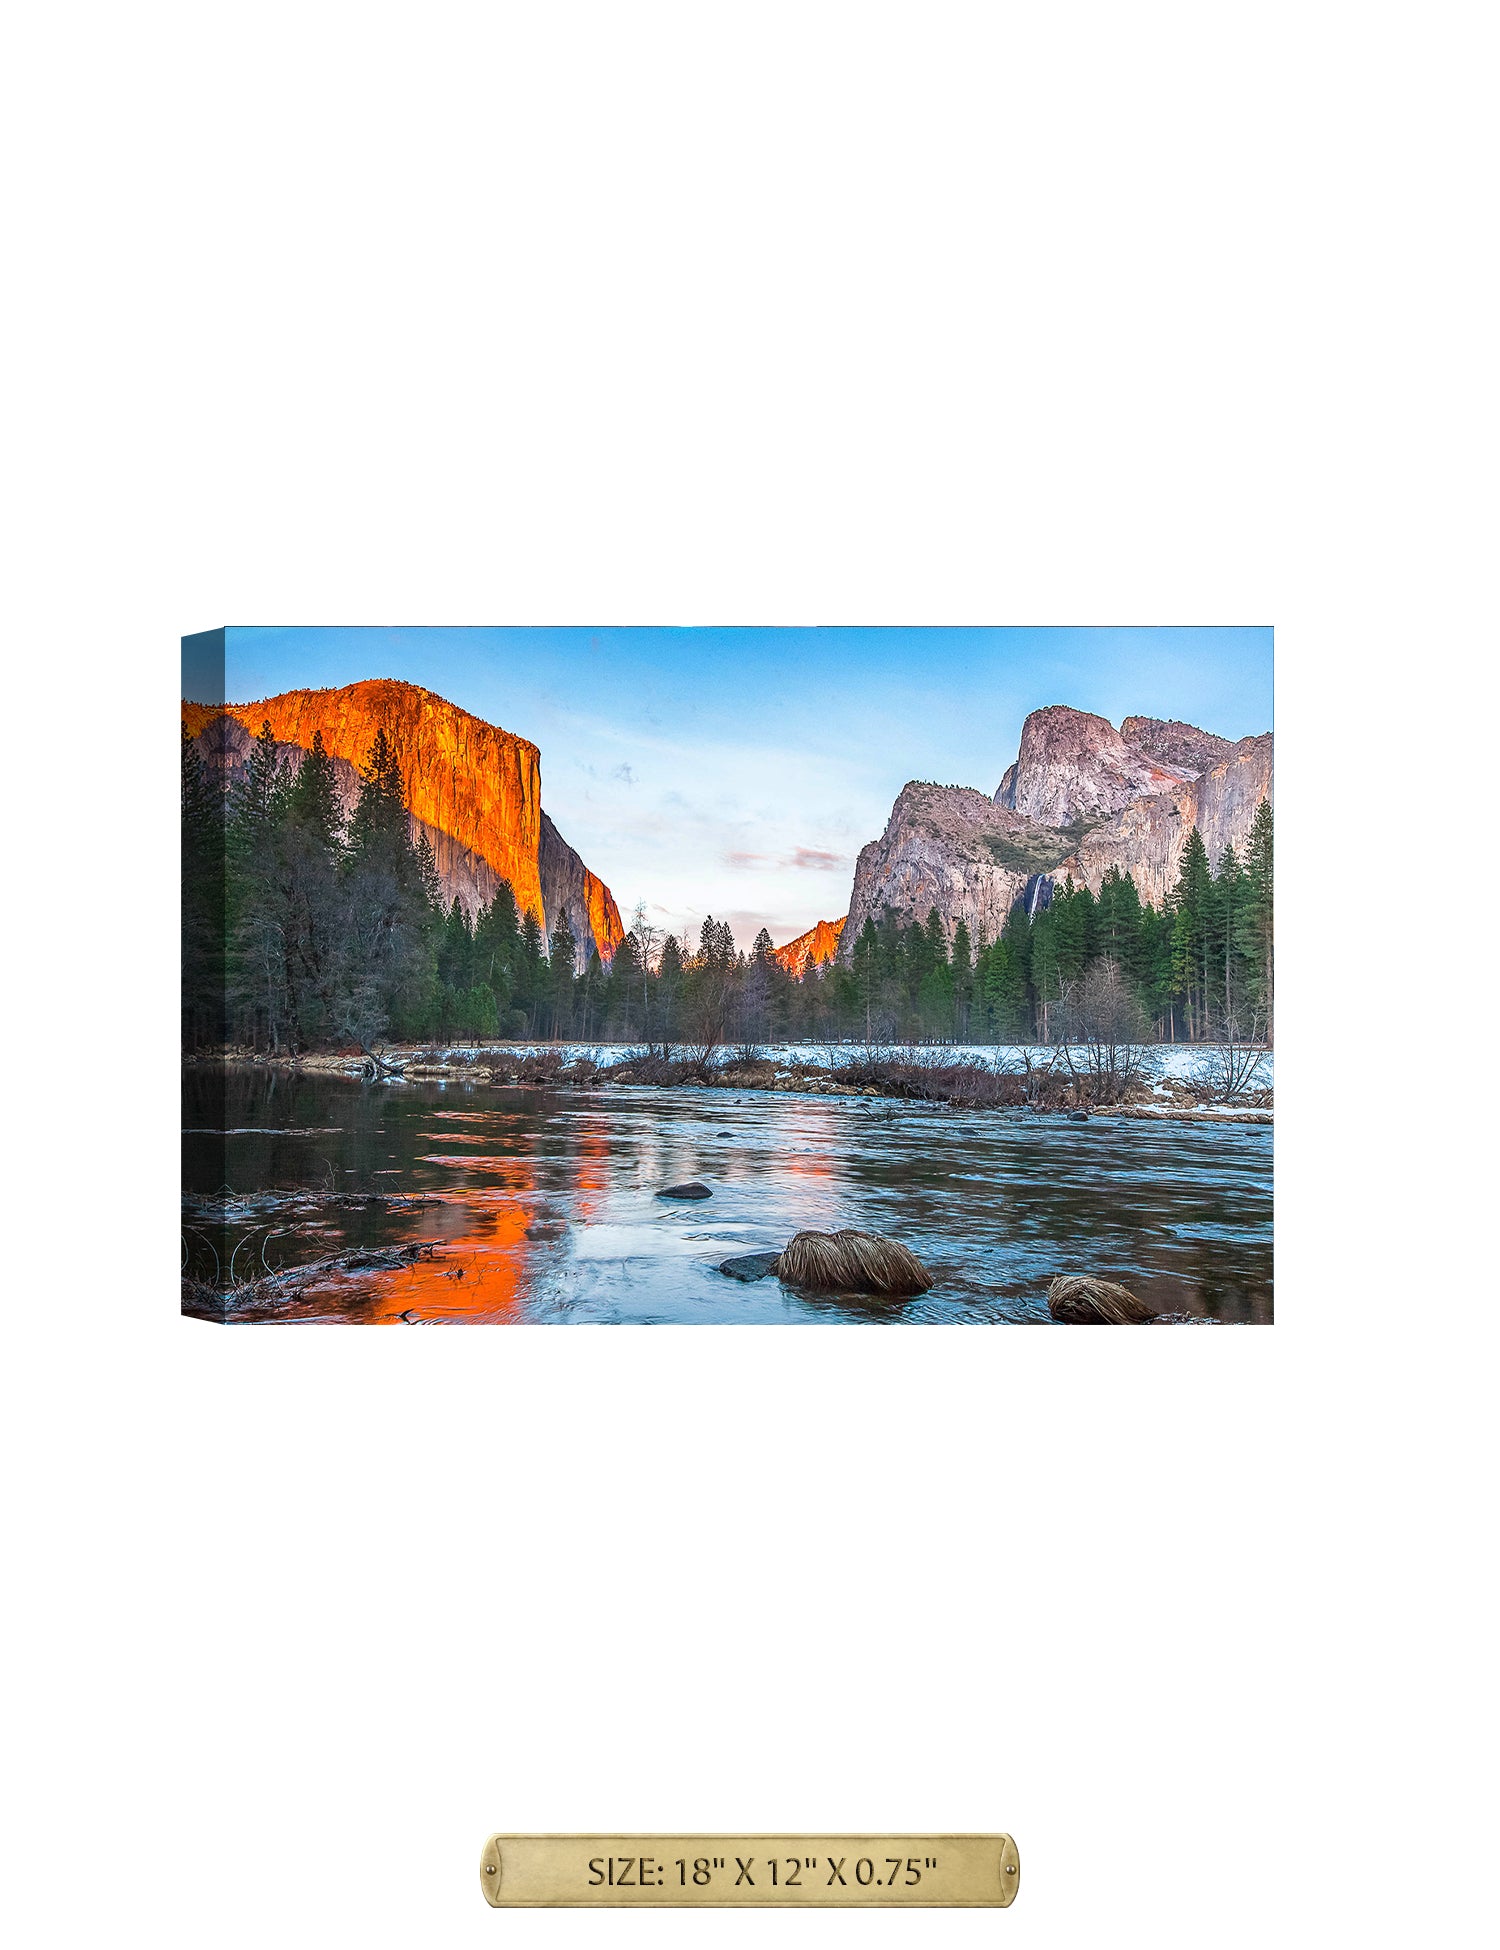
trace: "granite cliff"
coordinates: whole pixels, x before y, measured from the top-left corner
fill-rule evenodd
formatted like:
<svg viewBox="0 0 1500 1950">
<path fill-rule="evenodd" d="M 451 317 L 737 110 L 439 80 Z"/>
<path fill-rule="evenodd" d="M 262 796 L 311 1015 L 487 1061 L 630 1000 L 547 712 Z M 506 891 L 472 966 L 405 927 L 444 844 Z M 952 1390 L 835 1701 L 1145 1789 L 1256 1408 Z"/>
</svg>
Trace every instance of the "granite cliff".
<svg viewBox="0 0 1500 1950">
<path fill-rule="evenodd" d="M 415 826 L 431 843 L 445 902 L 459 898 L 472 913 L 492 897 L 501 878 L 510 882 L 522 913 L 533 912 L 546 931 L 564 910 L 580 946 L 590 941 L 607 961 L 624 932 L 613 896 L 560 836 L 541 808 L 540 752 L 534 744 L 468 713 L 420 686 L 395 680 L 368 680 L 335 689 L 296 690 L 246 704 L 211 706 L 183 701 L 183 722 L 217 770 L 230 778 L 244 763 L 254 738 L 267 721 L 283 755 L 297 763 L 321 730 L 346 809 L 352 807 L 375 734 L 383 726 L 396 749 Z"/>
<path fill-rule="evenodd" d="M 548 932 L 562 914 L 566 914 L 570 930 L 581 948 L 592 941 L 602 960 L 608 961 L 625 932 L 611 889 L 586 867 L 577 853 L 564 841 L 546 813 L 542 812 L 538 868 Z"/>
<path fill-rule="evenodd" d="M 1068 876 L 1096 892 L 1111 867 L 1132 874 L 1142 899 L 1159 905 L 1174 884 L 1186 835 L 1197 824 L 1212 863 L 1229 843 L 1243 853 L 1257 806 L 1272 794 L 1273 737 L 1268 733 L 1232 742 L 1180 722 L 1130 716 L 1117 730 L 1102 717 L 1054 705 L 1027 717 L 1017 759 L 1005 772 L 993 799 L 972 788 L 911 782 L 899 794 L 884 833 L 860 852 L 840 957 L 847 960 L 865 920 L 890 907 L 904 923 L 924 919 L 935 906 L 951 932 L 959 919 L 992 939 L 1016 900 L 1033 910 L 1049 901 L 1052 885 Z"/>
<path fill-rule="evenodd" d="M 822 965 L 835 959 L 847 916 L 834 921 L 821 920 L 810 930 L 774 951 L 775 960 L 793 976 L 800 978 L 809 964 Z"/>
<path fill-rule="evenodd" d="M 995 795 L 996 804 L 1052 827 L 1064 827 L 1077 820 L 1110 815 L 1142 796 L 1167 790 L 1202 771 L 1203 764 L 1184 762 L 1191 745 L 1177 733 L 1216 747 L 1224 743 L 1190 727 L 1142 719 L 1127 719 L 1119 732 L 1105 719 L 1064 706 L 1052 706 L 1031 713 L 1025 721 L 1018 757 L 1006 772 Z M 1143 735 L 1128 738 L 1125 726 L 1143 727 Z M 1182 755 L 1175 762 L 1164 755 L 1169 751 Z"/>
<path fill-rule="evenodd" d="M 911 781 L 899 794 L 882 837 L 864 846 L 858 857 L 848 919 L 843 932 L 840 958 L 847 961 L 866 920 L 890 907 L 904 923 L 921 920 L 935 907 L 951 933 L 959 918 L 993 940 L 1016 900 L 1034 900 L 1047 875 L 1061 869 L 1077 842 L 1078 828 L 1061 831 L 1022 816 L 975 789 Z"/>
</svg>

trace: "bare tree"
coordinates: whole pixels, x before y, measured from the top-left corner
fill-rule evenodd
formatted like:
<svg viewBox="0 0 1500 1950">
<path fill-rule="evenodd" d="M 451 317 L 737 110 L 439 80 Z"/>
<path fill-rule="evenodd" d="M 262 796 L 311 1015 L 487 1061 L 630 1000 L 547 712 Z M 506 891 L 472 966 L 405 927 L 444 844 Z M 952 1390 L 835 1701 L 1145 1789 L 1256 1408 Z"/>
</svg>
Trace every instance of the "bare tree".
<svg viewBox="0 0 1500 1950">
<path fill-rule="evenodd" d="M 1125 980 L 1118 963 L 1108 958 L 1092 963 L 1079 980 L 1066 986 L 1057 1014 L 1058 1049 L 1076 1087 L 1094 1103 L 1119 1103 L 1131 1084 L 1142 1081 L 1155 1069 L 1155 1059 L 1149 1045 L 1149 1025 L 1143 1007 Z"/>
<path fill-rule="evenodd" d="M 1269 1054 L 1265 1040 L 1263 1023 L 1258 1012 L 1252 1012 L 1247 1023 L 1234 1013 L 1224 1015 L 1212 1026 L 1213 1043 L 1198 1060 L 1189 1084 L 1195 1095 L 1209 1103 L 1229 1103 L 1269 1087 L 1264 1068 Z"/>
<path fill-rule="evenodd" d="M 631 917 L 630 934 L 635 947 L 641 985 L 643 1036 L 649 1050 L 654 1050 L 656 1041 L 651 1009 L 651 975 L 660 950 L 663 932 L 650 922 L 645 901 L 637 901 Z"/>
</svg>

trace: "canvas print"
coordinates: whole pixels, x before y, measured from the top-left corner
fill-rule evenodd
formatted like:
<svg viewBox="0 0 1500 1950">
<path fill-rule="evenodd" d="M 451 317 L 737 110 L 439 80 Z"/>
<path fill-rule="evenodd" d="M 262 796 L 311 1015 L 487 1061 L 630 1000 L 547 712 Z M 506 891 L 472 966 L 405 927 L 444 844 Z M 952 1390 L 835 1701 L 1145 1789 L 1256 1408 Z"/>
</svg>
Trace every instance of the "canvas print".
<svg viewBox="0 0 1500 1950">
<path fill-rule="evenodd" d="M 239 1324 L 736 1324 L 1245 1325 L 1271 1322 L 1274 990 L 1271 629 L 1231 628 L 221 628 L 183 638 L 182 773 L 183 1312 Z"/>
</svg>

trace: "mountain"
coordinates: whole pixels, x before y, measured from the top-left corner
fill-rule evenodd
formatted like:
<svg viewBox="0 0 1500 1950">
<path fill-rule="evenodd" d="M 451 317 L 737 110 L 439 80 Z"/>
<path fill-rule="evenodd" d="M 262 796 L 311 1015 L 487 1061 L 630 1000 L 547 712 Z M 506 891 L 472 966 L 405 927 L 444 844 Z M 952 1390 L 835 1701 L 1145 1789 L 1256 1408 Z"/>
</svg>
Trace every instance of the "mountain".
<svg viewBox="0 0 1500 1950">
<path fill-rule="evenodd" d="M 812 929 L 773 952 L 776 961 L 793 976 L 800 978 L 809 964 L 822 965 L 835 959 L 847 916 L 836 921 L 820 920 Z"/>
<path fill-rule="evenodd" d="M 357 798 L 360 776 L 377 731 L 383 726 L 396 749 L 414 822 L 432 845 L 445 902 L 459 898 L 472 914 L 492 897 L 501 878 L 511 882 L 520 911 L 534 913 L 546 932 L 564 911 L 581 946 L 591 941 L 602 959 L 609 960 L 624 931 L 612 894 L 559 835 L 541 807 L 540 752 L 533 743 L 473 716 L 418 685 L 380 678 L 333 689 L 295 690 L 251 703 L 210 706 L 183 701 L 183 722 L 215 769 L 231 779 L 245 762 L 252 742 L 266 721 L 286 758 L 297 763 L 321 729 L 347 811 Z"/>
<path fill-rule="evenodd" d="M 1268 733 L 1232 742 L 1188 724 L 1140 717 L 1127 717 L 1118 730 L 1102 717 L 1053 705 L 1027 716 L 1016 761 L 1006 771 L 992 800 L 973 788 L 913 782 L 902 788 L 882 836 L 859 854 L 840 958 L 847 960 L 865 920 L 889 906 L 905 924 L 937 908 L 950 932 L 960 918 L 992 939 L 1016 900 L 1032 911 L 1050 901 L 1052 885 L 1068 875 L 1096 892 L 1112 866 L 1132 875 L 1142 899 L 1159 905 L 1176 881 L 1182 846 L 1196 823 L 1214 865 L 1230 842 L 1243 853 L 1256 808 L 1272 793 L 1273 737 Z"/>
<path fill-rule="evenodd" d="M 1225 746 L 1223 741 L 1189 727 L 1142 719 L 1127 719 L 1119 732 L 1105 719 L 1064 706 L 1053 706 L 1032 712 L 1025 721 L 1018 758 L 1006 772 L 995 795 L 996 804 L 1052 827 L 1064 827 L 1077 820 L 1110 815 L 1142 796 L 1163 792 L 1199 774 L 1219 753 L 1209 748 Z M 1126 735 L 1130 726 L 1142 728 L 1137 735 Z"/>
<path fill-rule="evenodd" d="M 840 958 L 847 961 L 866 920 L 890 907 L 904 923 L 925 919 L 935 907 L 951 933 L 960 918 L 993 940 L 1016 900 L 1034 901 L 1040 884 L 1063 865 L 1077 843 L 1078 828 L 1059 831 L 995 803 L 988 795 L 972 788 L 912 782 L 901 789 L 882 837 L 866 845 L 858 856 L 848 919 L 843 932 Z"/>
</svg>

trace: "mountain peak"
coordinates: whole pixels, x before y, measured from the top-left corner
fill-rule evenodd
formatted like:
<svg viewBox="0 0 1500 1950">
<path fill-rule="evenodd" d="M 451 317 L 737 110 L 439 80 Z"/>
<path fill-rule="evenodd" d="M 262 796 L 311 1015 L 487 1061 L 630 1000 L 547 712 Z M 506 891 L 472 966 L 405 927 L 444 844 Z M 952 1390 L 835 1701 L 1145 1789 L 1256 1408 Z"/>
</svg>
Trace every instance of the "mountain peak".
<svg viewBox="0 0 1500 1950">
<path fill-rule="evenodd" d="M 1053 705 L 1031 712 L 1024 723 L 1018 760 L 1004 774 L 994 803 L 1049 826 L 1068 826 L 1078 821 L 1109 817 L 1138 797 L 1168 790 L 1197 775 L 1228 748 L 1226 743 L 1183 723 L 1131 717 L 1118 732 L 1105 718 L 1067 706 Z"/>
<path fill-rule="evenodd" d="M 1120 729 L 1121 738 L 1128 746 L 1167 767 L 1186 770 L 1189 775 L 1196 777 L 1224 759 L 1232 749 L 1231 741 L 1181 721 L 1132 716 L 1123 720 Z"/>
<path fill-rule="evenodd" d="M 773 952 L 776 961 L 791 974 L 800 978 L 810 964 L 821 965 L 835 960 L 847 916 L 834 921 L 821 920 L 810 930 Z"/>
</svg>

